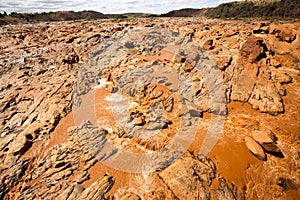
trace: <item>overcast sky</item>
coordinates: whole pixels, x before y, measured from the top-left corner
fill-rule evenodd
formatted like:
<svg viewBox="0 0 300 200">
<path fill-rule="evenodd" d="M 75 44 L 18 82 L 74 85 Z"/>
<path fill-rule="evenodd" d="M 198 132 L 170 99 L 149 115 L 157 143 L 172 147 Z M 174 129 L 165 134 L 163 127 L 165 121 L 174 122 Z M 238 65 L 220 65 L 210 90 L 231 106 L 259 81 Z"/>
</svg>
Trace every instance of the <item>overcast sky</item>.
<svg viewBox="0 0 300 200">
<path fill-rule="evenodd" d="M 235 0 L 168 0 L 121 0 L 123 1 L 115 0 L 0 0 L 0 12 L 6 11 L 7 12 L 45 12 L 63 10 L 72 10 L 76 11 L 89 10 L 93 10 L 101 12 L 106 14 L 109 13 L 115 14 L 115 13 L 138 12 L 142 12 L 159 14 L 168 12 L 175 9 L 186 8 L 194 8 L 213 7 L 218 5 L 222 3 L 234 1 Z"/>
</svg>

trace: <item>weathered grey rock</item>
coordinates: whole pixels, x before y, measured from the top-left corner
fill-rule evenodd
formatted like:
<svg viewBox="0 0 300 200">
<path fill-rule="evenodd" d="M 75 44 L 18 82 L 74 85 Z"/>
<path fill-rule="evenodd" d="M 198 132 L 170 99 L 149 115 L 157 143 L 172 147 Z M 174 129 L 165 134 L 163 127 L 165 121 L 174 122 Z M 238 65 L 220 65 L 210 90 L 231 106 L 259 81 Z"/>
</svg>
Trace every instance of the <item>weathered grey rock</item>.
<svg viewBox="0 0 300 200">
<path fill-rule="evenodd" d="M 214 196 L 217 198 L 215 199 L 222 200 L 234 200 L 236 199 L 233 193 L 228 186 L 225 179 L 223 178 L 219 178 L 219 189 L 217 190 L 213 190 Z"/>
</svg>

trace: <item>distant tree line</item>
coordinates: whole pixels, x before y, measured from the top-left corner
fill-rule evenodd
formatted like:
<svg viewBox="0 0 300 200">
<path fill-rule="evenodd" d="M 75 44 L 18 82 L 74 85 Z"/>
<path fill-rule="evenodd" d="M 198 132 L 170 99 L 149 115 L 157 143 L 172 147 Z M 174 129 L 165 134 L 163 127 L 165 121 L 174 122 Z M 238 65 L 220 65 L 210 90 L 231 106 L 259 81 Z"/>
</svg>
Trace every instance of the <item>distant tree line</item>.
<svg viewBox="0 0 300 200">
<path fill-rule="evenodd" d="M 8 15 L 7 14 L 5 11 L 2 13 L 0 13 L 0 18 L 3 18 Z"/>
<path fill-rule="evenodd" d="M 300 0 L 282 0 L 280 1 L 275 1 L 267 3 L 259 4 L 255 3 L 251 1 L 236 2 L 226 3 L 222 4 L 215 8 L 212 8 L 207 11 L 205 15 L 212 18 L 250 18 L 254 17 L 281 18 L 300 18 Z"/>
<path fill-rule="evenodd" d="M 263 0 L 254 2 L 253 0 L 245 0 L 243 1 L 227 3 L 222 4 L 214 8 L 194 9 L 184 9 L 172 11 L 168 13 L 160 15 L 152 15 L 140 13 L 118 14 L 105 14 L 94 11 L 83 11 L 79 12 L 69 11 L 65 11 L 34 13 L 22 13 L 12 12 L 8 15 L 6 12 L 0 13 L 0 19 L 8 16 L 29 22 L 40 21 L 54 21 L 69 20 L 92 19 L 106 19 L 111 18 L 118 19 L 122 19 L 138 17 L 186 17 L 205 16 L 213 18 L 282 18 L 300 18 L 300 0 L 295 0 L 265 1 Z"/>
</svg>

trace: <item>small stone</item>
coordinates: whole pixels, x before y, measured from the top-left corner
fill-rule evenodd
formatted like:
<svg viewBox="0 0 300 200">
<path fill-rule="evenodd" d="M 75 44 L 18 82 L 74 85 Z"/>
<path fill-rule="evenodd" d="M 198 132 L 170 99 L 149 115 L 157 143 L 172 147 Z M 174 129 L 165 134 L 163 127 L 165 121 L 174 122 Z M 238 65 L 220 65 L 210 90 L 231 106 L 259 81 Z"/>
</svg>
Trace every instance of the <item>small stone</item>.
<svg viewBox="0 0 300 200">
<path fill-rule="evenodd" d="M 143 116 L 140 116 L 136 118 L 131 122 L 135 125 L 141 126 L 145 124 L 145 121 Z"/>
<path fill-rule="evenodd" d="M 184 62 L 183 67 L 182 65 L 182 69 L 186 72 L 191 72 L 194 68 L 196 66 L 194 66 L 188 62 Z"/>
<path fill-rule="evenodd" d="M 149 126 L 148 125 L 147 130 L 159 130 L 164 129 L 168 127 L 168 124 L 165 122 L 151 122 Z"/>
<path fill-rule="evenodd" d="M 213 41 L 214 40 L 210 39 L 208 40 L 203 44 L 203 48 L 207 50 L 211 50 L 214 49 L 213 42 Z"/>
<path fill-rule="evenodd" d="M 285 178 L 282 178 L 282 177 L 278 179 L 277 184 L 278 185 L 282 187 L 283 191 L 292 190 L 297 190 L 297 187 L 293 181 L 289 179 Z"/>
<path fill-rule="evenodd" d="M 194 109 L 190 110 L 189 109 L 190 116 L 193 117 L 202 117 L 202 113 L 196 110 L 192 110 Z"/>
<path fill-rule="evenodd" d="M 269 27 L 264 23 L 260 23 L 258 26 L 253 29 L 253 33 L 256 34 L 264 34 L 262 33 L 268 34 L 269 32 Z"/>
<path fill-rule="evenodd" d="M 171 60 L 173 63 L 181 63 L 182 57 L 180 55 L 176 54 L 175 53 Z"/>
</svg>

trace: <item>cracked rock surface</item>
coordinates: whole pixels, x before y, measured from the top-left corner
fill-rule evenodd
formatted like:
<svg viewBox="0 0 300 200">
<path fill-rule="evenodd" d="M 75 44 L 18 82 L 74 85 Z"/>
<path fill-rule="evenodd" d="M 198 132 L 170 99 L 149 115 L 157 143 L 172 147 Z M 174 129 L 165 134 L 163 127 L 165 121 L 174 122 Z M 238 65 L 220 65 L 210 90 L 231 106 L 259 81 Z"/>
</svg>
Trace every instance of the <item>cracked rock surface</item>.
<svg viewBox="0 0 300 200">
<path fill-rule="evenodd" d="M 0 186 L 0 199 L 282 199 L 298 199 L 300 183 L 299 153 L 300 89 L 300 24 L 296 22 L 280 22 L 226 21 L 201 18 L 159 18 L 112 21 L 104 20 L 8 25 L 0 27 Z M 115 168 L 108 165 L 109 159 L 120 154 L 120 149 L 139 154 L 160 153 L 152 156 L 152 164 L 160 166 L 149 172 L 136 162 L 131 161 L 132 169 L 145 169 L 141 174 L 118 170 L 127 167 L 123 161 Z M 201 147 L 214 116 L 223 116 L 225 120 L 222 132 L 209 154 L 202 155 Z M 170 145 L 179 132 L 183 133 L 182 141 L 191 140 L 185 151 Z M 189 84 L 180 84 L 178 88 L 172 86 L 171 76 L 162 76 L 168 74 L 180 74 Z M 223 82 L 213 82 L 214 87 L 210 87 L 205 73 L 210 74 L 214 70 L 219 73 Z M 92 100 L 93 114 L 84 109 L 77 113 L 74 106 L 82 105 Z M 211 99 L 211 92 L 216 90 L 221 84 L 225 92 L 220 99 Z M 147 31 L 148 37 L 143 37 L 143 30 L 168 30 L 156 35 L 156 42 Z M 135 29 L 142 31 L 130 40 L 123 37 Z M 109 67 L 92 67 L 98 59 Z M 177 40 L 162 37 L 171 30 Z M 114 48 L 115 41 L 122 43 L 123 47 L 118 49 Z M 96 90 L 92 96 L 88 96 L 91 88 Z M 194 66 L 200 61 L 201 71 Z M 106 144 L 113 144 L 114 148 L 107 149 Z M 109 51 L 94 51 L 112 47 Z M 165 68 L 175 70 L 170 72 L 161 70 Z M 191 38 L 197 45 L 189 43 Z M 190 138 L 190 130 L 195 132 Z M 98 58 L 91 62 L 90 57 Z M 184 46 L 181 50 L 176 44 Z M 151 68 L 156 74 L 151 74 Z M 155 69 L 161 69 L 160 74 Z"/>
</svg>

